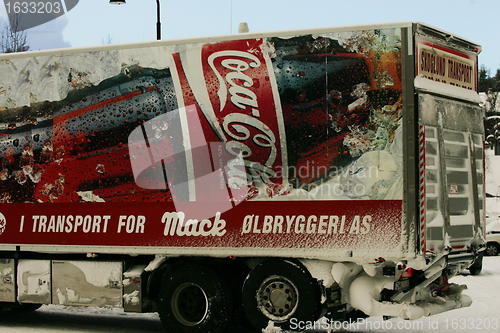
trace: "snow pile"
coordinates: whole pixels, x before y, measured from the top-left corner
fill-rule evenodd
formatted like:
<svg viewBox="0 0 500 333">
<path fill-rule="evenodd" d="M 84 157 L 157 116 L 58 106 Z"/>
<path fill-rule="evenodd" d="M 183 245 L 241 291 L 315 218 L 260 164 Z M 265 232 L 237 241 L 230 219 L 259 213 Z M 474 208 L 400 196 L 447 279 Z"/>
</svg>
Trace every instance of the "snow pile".
<svg viewBox="0 0 500 333">
<path fill-rule="evenodd" d="M 307 268 L 310 273 L 312 277 L 319 281 L 321 281 L 325 288 L 331 287 L 335 282 L 331 273 L 332 269 L 334 263 L 332 262 L 320 260 L 308 260 L 305 259 L 300 262 Z"/>
<path fill-rule="evenodd" d="M 488 149 L 485 152 L 486 159 L 485 164 L 486 168 L 485 185 L 485 190 L 488 195 L 492 195 L 494 197 L 486 197 L 486 205 L 487 223 L 496 220 L 500 218 L 500 168 L 497 166 L 500 166 L 500 156 L 495 156 L 493 150 Z"/>
</svg>

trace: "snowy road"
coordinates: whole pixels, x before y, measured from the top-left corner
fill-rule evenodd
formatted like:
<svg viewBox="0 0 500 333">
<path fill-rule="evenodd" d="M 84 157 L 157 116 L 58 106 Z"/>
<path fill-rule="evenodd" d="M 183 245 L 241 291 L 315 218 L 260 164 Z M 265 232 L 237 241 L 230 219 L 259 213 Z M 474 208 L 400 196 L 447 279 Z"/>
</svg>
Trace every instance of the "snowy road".
<svg viewBox="0 0 500 333">
<path fill-rule="evenodd" d="M 483 271 L 480 276 L 473 276 L 466 274 L 455 277 L 452 281 L 459 284 L 467 284 L 470 289 L 463 292 L 473 298 L 473 304 L 469 307 L 414 321 L 406 321 L 395 319 L 383 321 L 381 317 L 370 318 L 367 322 L 353 324 L 349 326 L 344 325 L 339 331 L 347 332 L 426 332 L 500 332 L 500 257 L 486 257 L 484 262 Z M 47 333 L 52 332 L 91 333 L 139 333 L 146 332 L 150 333 L 165 332 L 156 314 L 145 314 L 125 313 L 120 309 L 80 308 L 57 306 L 44 306 L 37 311 L 30 313 L 17 313 L 9 311 L 0 312 L 0 333 Z M 309 332 L 328 332 L 324 329 Z M 236 333 L 257 333 L 252 331 L 245 332 Z"/>
</svg>

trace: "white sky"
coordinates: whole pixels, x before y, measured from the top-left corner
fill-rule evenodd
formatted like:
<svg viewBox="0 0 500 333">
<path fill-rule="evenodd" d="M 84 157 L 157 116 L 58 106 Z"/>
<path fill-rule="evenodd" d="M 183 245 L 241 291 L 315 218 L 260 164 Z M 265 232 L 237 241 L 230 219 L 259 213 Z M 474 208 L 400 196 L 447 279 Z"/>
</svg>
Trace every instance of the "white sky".
<svg viewBox="0 0 500 333">
<path fill-rule="evenodd" d="M 448 31 L 482 45 L 483 51 L 479 58 L 479 65 L 485 65 L 493 75 L 500 66 L 500 0 L 251 0 L 160 0 L 161 10 L 162 38 L 167 39 L 216 35 L 237 33 L 239 22 L 247 22 L 252 32 L 333 26 L 400 21 L 420 21 Z M 115 43 L 122 43 L 152 40 L 156 39 L 156 0 L 128 0 L 126 5 L 111 5 L 108 0 L 80 0 L 74 9 L 64 16 L 41 26 L 28 30 L 28 38 L 32 49 L 40 49 L 99 45 L 109 38 Z M 0 19 L 6 20 L 5 7 L 0 5 Z"/>
</svg>

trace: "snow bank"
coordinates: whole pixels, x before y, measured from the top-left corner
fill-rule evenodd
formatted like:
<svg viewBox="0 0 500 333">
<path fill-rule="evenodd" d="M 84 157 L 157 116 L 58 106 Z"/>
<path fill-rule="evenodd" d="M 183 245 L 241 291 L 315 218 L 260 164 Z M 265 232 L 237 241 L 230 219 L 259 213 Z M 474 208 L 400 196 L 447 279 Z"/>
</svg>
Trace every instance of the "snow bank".
<svg viewBox="0 0 500 333">
<path fill-rule="evenodd" d="M 500 156 L 495 156 L 493 150 L 487 149 L 485 152 L 486 159 L 485 160 L 486 173 L 485 180 L 485 190 L 487 194 L 494 196 L 486 198 L 486 206 L 487 224 L 495 220 L 500 219 Z"/>
</svg>

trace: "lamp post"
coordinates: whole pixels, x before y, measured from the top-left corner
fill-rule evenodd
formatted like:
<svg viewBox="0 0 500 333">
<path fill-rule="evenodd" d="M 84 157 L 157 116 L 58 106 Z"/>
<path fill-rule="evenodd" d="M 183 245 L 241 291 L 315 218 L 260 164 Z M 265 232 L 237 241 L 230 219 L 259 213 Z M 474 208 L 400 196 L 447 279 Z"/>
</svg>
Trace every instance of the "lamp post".
<svg viewBox="0 0 500 333">
<path fill-rule="evenodd" d="M 161 31 L 160 12 L 160 1 L 158 0 L 156 0 L 157 4 L 157 25 L 156 23 L 157 29 L 157 40 L 160 40 L 161 38 Z M 118 4 L 118 5 L 122 4 L 126 4 L 126 1 L 124 0 L 110 0 L 109 4 Z"/>
<path fill-rule="evenodd" d="M 160 13 L 160 1 L 158 0 L 156 0 L 157 4 L 157 40 L 160 40 L 161 38 L 161 30 Z"/>
</svg>

